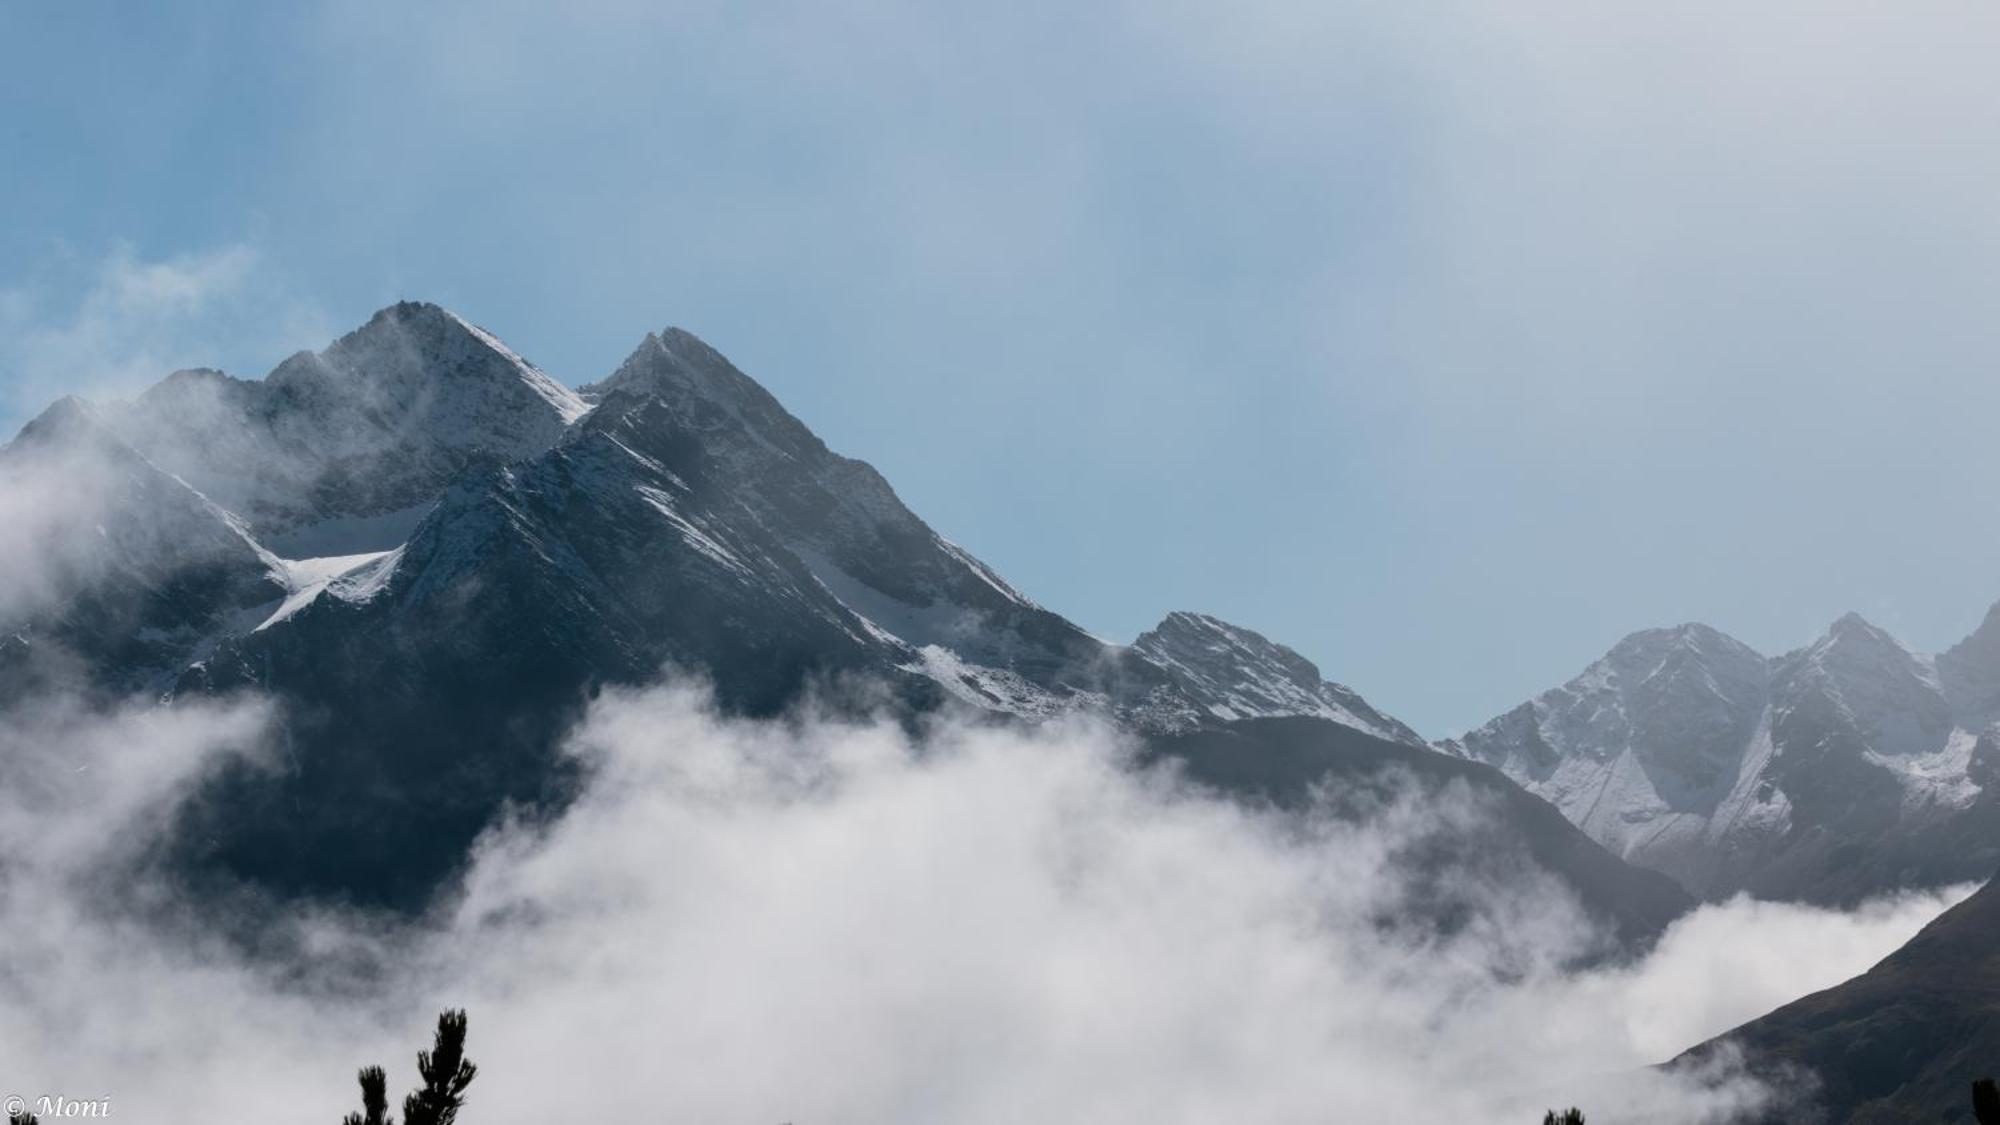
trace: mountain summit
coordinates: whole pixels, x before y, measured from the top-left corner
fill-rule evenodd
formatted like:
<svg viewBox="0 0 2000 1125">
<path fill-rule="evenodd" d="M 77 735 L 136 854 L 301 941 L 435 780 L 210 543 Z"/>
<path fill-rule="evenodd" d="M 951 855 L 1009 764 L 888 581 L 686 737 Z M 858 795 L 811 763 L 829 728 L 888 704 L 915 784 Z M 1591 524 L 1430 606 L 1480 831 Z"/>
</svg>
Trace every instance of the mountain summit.
<svg viewBox="0 0 2000 1125">
<path fill-rule="evenodd" d="M 270 548 L 294 557 L 342 555 L 394 547 L 447 483 L 469 472 L 488 469 L 543 451 L 590 408 L 586 402 L 483 330 L 435 304 L 404 302 L 377 312 L 366 324 L 317 353 L 298 352 L 260 381 L 239 380 L 209 369 L 179 372 L 106 416 L 132 447 L 238 515 Z"/>
<path fill-rule="evenodd" d="M 1257 633 L 1201 613 L 1175 612 L 1137 639 L 1132 650 L 1170 673 L 1200 712 L 1211 719 L 1228 720 L 1314 715 L 1392 741 L 1421 746 L 1426 743 L 1409 726 L 1376 710 L 1350 688 L 1323 680 L 1318 668 L 1300 654 Z"/>
<path fill-rule="evenodd" d="M 1992 646 L 1979 633 L 1940 659 L 1920 655 L 1857 614 L 1848 613 L 1801 650 L 1769 659 L 1705 625 L 1633 633 L 1578 676 L 1445 746 L 1496 767 L 1550 801 L 1600 843 L 1629 860 L 1672 875 L 1697 894 L 1721 898 L 1743 889 L 1767 897 L 1843 903 L 1912 884 L 1931 885 L 1988 877 L 2000 861 L 2000 799 L 1984 788 L 1996 747 L 1991 701 L 2000 670 L 1984 658 Z"/>
</svg>

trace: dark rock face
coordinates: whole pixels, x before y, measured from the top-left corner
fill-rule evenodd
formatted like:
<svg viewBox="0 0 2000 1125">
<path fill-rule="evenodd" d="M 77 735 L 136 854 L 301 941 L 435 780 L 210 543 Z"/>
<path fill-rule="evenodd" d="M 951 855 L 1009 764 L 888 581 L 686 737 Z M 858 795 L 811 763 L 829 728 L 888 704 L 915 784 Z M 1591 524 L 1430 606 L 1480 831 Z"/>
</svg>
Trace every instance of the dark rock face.
<svg viewBox="0 0 2000 1125">
<path fill-rule="evenodd" d="M 649 434 L 668 435 L 658 452 L 702 460 L 703 499 L 735 504 L 807 566 L 820 584 L 913 650 L 937 645 L 972 663 L 1008 670 L 1040 683 L 1084 675 L 1103 654 L 1102 644 L 1068 621 L 1036 605 L 967 553 L 943 539 L 903 505 L 886 480 L 866 463 L 835 455 L 765 390 L 692 335 L 673 329 L 649 337 L 611 377 L 589 389 L 600 402 L 598 414 L 616 416 L 621 437 L 644 442 Z"/>
</svg>

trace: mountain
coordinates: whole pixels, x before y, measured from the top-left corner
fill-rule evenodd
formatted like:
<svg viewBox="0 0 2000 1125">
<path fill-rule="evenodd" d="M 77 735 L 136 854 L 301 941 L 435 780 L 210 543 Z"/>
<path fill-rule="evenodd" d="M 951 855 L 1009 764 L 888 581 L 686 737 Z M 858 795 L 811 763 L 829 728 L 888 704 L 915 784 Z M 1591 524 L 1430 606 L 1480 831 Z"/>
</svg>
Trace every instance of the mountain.
<svg viewBox="0 0 2000 1125">
<path fill-rule="evenodd" d="M 22 702 L 55 683 L 95 695 L 163 689 L 180 667 L 231 633 L 255 626 L 261 607 L 273 605 L 288 591 L 286 565 L 256 544 L 232 515 L 134 451 L 114 435 L 98 411 L 72 397 L 54 404 L 0 451 L 0 504 L 9 532 L 0 554 L 8 580 L 0 591 L 0 702 Z"/>
<path fill-rule="evenodd" d="M 1938 678 L 1955 713 L 1969 729 L 1985 730 L 2000 720 L 2000 604 L 1995 604 L 1973 633 L 1934 660 Z"/>
<path fill-rule="evenodd" d="M 108 407 L 106 416 L 131 447 L 236 514 L 267 547 L 287 557 L 341 556 L 396 547 L 447 483 L 469 472 L 492 468 L 546 450 L 589 407 L 579 396 L 530 364 L 483 330 L 434 305 L 405 302 L 382 310 L 361 327 L 318 353 L 301 352 L 284 361 L 263 380 L 247 382 L 207 369 L 180 371 L 129 403 Z"/>
<path fill-rule="evenodd" d="M 1009 723 L 1083 710 L 1103 715 L 1232 793 L 1290 808 L 1328 784 L 1353 785 L 1386 769 L 1470 785 L 1503 809 L 1493 839 L 1456 857 L 1523 855 L 1569 879 L 1609 929 L 1638 940 L 1689 905 L 1685 895 L 1611 857 L 1497 772 L 1451 760 L 1290 649 L 1212 616 L 1174 612 L 1130 646 L 1106 642 L 1036 603 L 910 511 L 873 467 L 833 452 L 762 387 L 689 332 L 650 333 L 611 376 L 572 393 L 470 322 L 433 305 L 399 303 L 321 352 L 294 355 L 261 381 L 181 371 L 127 404 L 63 405 L 7 448 L 16 457 L 72 414 L 87 419 L 93 448 L 148 490 L 123 502 L 106 527 L 142 527 L 173 512 L 186 542 L 165 531 L 146 540 L 151 569 L 118 568 L 130 597 L 150 597 L 188 559 L 217 561 L 226 575 L 161 632 L 133 617 L 129 637 L 168 636 L 137 660 L 118 652 L 114 627 L 77 652 L 169 699 L 257 692 L 283 704 L 284 770 L 230 767 L 182 813 L 181 867 L 274 890 L 417 908 L 463 863 L 473 839 L 497 816 L 559 812 L 579 780 L 561 738 L 600 689 L 652 683 L 670 669 L 702 675 L 730 712 L 773 715 L 811 694 L 825 704 L 914 718 L 943 708 Z M 1264 764 L 1247 772 L 1216 757 L 1221 746 Z M 48 602 L 74 617 L 78 586 Z M 1289 716 L 1305 726 L 1255 724 Z"/>
<path fill-rule="evenodd" d="M 1335 793 L 1334 808 L 1361 808 L 1413 791 L 1426 806 L 1435 807 L 1455 790 L 1482 803 L 1489 815 L 1466 831 L 1424 841 L 1426 852 L 1405 889 L 1414 906 L 1428 917 L 1449 924 L 1484 887 L 1505 885 L 1523 870 L 1537 868 L 1560 876 L 1587 913 L 1611 930 L 1612 948 L 1628 949 L 1648 941 L 1693 905 L 1687 893 L 1666 876 L 1622 863 L 1565 820 L 1557 810 L 1513 784 L 1491 767 L 1375 736 L 1354 727 L 1312 716 L 1227 721 L 1150 739 L 1147 750 L 1154 760 L 1178 763 L 1186 777 L 1225 793 L 1249 796 L 1286 809 L 1309 809 Z"/>
<path fill-rule="evenodd" d="M 1376 710 L 1349 687 L 1323 680 L 1318 668 L 1299 654 L 1252 631 L 1204 614 L 1176 612 L 1137 639 L 1132 650 L 1169 673 L 1192 706 L 1179 723 L 1162 725 L 1184 727 L 1212 720 L 1226 721 L 1285 716 L 1313 716 L 1381 738 L 1427 748 L 1423 738 L 1405 724 Z"/>
<path fill-rule="evenodd" d="M 1794 1086 L 1801 1071 L 1811 1076 L 1815 1091 L 1773 1118 L 1774 1122 L 1834 1121 L 1864 1123 L 1972 1121 L 1969 1084 L 2000 1071 L 2000 942 L 2000 884 L 1991 883 L 1929 924 L 1912 940 L 1858 978 L 1803 998 L 1688 1052 L 1675 1065 L 1697 1063 L 1728 1044 L 1742 1049 L 1752 1070 Z"/>
<path fill-rule="evenodd" d="M 1923 657 L 1855 614 L 1847 614 L 1808 647 L 1771 659 L 1705 625 L 1635 632 L 1576 677 L 1443 747 L 1495 767 L 1552 803 L 1593 838 L 1630 861 L 1671 875 L 1696 894 L 1717 899 L 1742 890 L 1766 897 L 1844 904 L 1893 888 L 1985 879 L 2000 865 L 2000 797 L 1986 789 L 1999 750 L 1987 701 L 2000 692 L 2000 665 L 1983 659 L 2000 646 L 1979 634 L 1943 658 Z"/>
</svg>

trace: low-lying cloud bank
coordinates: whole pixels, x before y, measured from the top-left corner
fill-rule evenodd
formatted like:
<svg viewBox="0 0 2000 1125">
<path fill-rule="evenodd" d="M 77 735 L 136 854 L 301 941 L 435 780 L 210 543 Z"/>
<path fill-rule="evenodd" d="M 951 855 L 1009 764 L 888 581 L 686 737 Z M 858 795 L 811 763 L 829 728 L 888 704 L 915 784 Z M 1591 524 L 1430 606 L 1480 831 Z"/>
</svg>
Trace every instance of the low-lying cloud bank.
<svg viewBox="0 0 2000 1125">
<path fill-rule="evenodd" d="M 1163 773 L 1133 771 L 1116 735 L 1083 722 L 1033 733 L 944 724 L 915 739 L 893 725 L 813 719 L 758 723 L 718 718 L 697 690 L 677 687 L 605 698 L 573 741 L 596 771 L 582 802 L 551 828 L 496 830 L 483 845 L 460 904 L 415 932 L 337 915 L 292 919 L 310 963 L 247 961 L 172 912 L 138 862 L 176 796 L 217 759 L 250 746 L 268 715 L 258 708 L 197 706 L 45 716 L 0 732 L 0 1082 L 22 1096 L 110 1097 L 115 1115 L 152 1122 L 334 1119 L 354 1105 L 353 1069 L 371 1061 L 389 1066 L 392 1091 L 414 1082 L 410 1058 L 440 1007 L 471 1009 L 471 1056 L 481 1064 L 466 1125 L 569 1119 L 804 1123 L 1255 1122 L 1538 1120 L 1543 1105 L 1580 1101 L 1596 1120 L 1678 1122 L 1727 1119 L 1770 1093 L 1740 1074 L 1673 1078 L 1638 1069 L 1801 994 L 1854 975 L 1905 940 L 1955 896 L 1913 895 L 1845 914 L 1743 901 L 1705 908 L 1676 925 L 1643 963 L 1571 974 L 1557 967 L 1596 937 L 1550 881 L 1481 888 L 1481 920 L 1448 940 L 1379 924 L 1398 899 L 1398 859 L 1413 842 L 1483 811 L 1448 794 L 1411 794 L 1366 825 L 1283 822 L 1190 792 Z M 377 966 L 369 979 L 323 967 Z"/>
</svg>

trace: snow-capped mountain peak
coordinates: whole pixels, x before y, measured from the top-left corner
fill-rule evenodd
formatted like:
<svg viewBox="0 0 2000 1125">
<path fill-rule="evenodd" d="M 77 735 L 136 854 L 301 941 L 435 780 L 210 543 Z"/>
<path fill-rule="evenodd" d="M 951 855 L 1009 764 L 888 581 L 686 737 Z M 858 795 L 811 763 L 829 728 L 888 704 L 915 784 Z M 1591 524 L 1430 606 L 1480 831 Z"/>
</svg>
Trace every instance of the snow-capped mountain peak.
<svg viewBox="0 0 2000 1125">
<path fill-rule="evenodd" d="M 392 424 L 430 429 L 432 439 L 451 444 L 500 444 L 521 455 L 544 449 L 558 430 L 588 412 L 588 404 L 489 333 L 439 305 L 403 301 L 376 312 L 367 323 L 319 352 L 300 352 L 280 364 L 264 382 L 280 397 L 320 407 L 331 415 L 319 420 L 336 423 L 350 421 L 353 413 L 369 412 Z M 553 429 L 539 421 L 542 407 L 556 422 Z M 364 435 L 336 434 L 352 442 Z"/>
<path fill-rule="evenodd" d="M 1558 807 L 1596 840 L 1628 859 L 1674 875 L 1698 893 L 1716 895 L 1744 889 L 1786 897 L 1835 898 L 1899 883 L 1916 863 L 1961 879 L 1986 862 L 1981 853 L 1928 852 L 1909 841 L 1940 827 L 1981 799 L 1980 736 L 1994 712 L 1980 703 L 2000 697 L 2000 623 L 1937 659 L 1913 651 L 1885 630 L 1850 612 L 1803 648 L 1769 660 L 1705 625 L 1633 633 L 1575 679 L 1490 722 L 1451 747 L 1495 765 Z"/>
<path fill-rule="evenodd" d="M 1900 757 L 1927 754 L 1942 748 L 1956 725 L 1932 658 L 1914 652 L 1890 634 L 1852 612 L 1836 620 L 1821 638 L 1800 652 L 1777 660 L 1774 699 L 1780 722 L 1797 722 L 1802 714 L 1819 723 L 1834 715 L 1843 728 L 1853 731 L 1852 752 Z"/>
<path fill-rule="evenodd" d="M 1131 650 L 1166 670 L 1208 715 L 1224 721 L 1299 714 L 1321 717 L 1394 741 L 1425 746 L 1421 737 L 1401 722 L 1376 710 L 1349 688 L 1323 679 L 1317 666 L 1297 652 L 1258 633 L 1206 614 L 1176 611 L 1135 641 Z"/>
<path fill-rule="evenodd" d="M 691 333 L 672 328 L 647 336 L 611 377 L 584 389 L 597 403 L 596 413 L 577 427 L 571 441 L 602 432 L 669 467 L 697 458 L 701 466 L 681 475 L 727 484 L 731 503 L 741 506 L 807 566 L 820 584 L 857 616 L 915 650 L 942 648 L 969 663 L 1039 680 L 1093 660 L 1102 646 L 1077 627 L 1030 601 L 958 546 L 941 537 L 906 507 L 886 480 L 867 463 L 836 454 L 758 383 Z"/>
<path fill-rule="evenodd" d="M 579 392 L 592 402 L 652 398 L 663 402 L 681 415 L 684 423 L 717 438 L 747 440 L 763 449 L 743 451 L 747 454 L 767 453 L 816 460 L 829 455 L 824 444 L 761 385 L 735 367 L 725 356 L 688 331 L 673 326 L 657 333 L 649 333 L 613 374 Z M 889 491 L 885 481 L 879 491 Z"/>
<path fill-rule="evenodd" d="M 541 453 L 590 410 L 588 403 L 482 329 L 435 304 L 404 302 L 380 310 L 365 324 L 319 352 L 297 352 L 261 380 L 240 380 L 206 368 L 177 372 L 129 404 L 112 404 L 107 415 L 124 439 L 243 518 L 272 547 L 292 557 L 337 556 L 388 549 L 401 542 L 445 485 L 459 475 Z"/>
<path fill-rule="evenodd" d="M 581 389 L 585 395 L 598 397 L 641 383 L 666 384 L 685 392 L 734 397 L 769 396 L 760 385 L 736 369 L 727 358 L 693 333 L 674 325 L 657 332 L 649 332 L 630 356 L 609 377 Z"/>
<path fill-rule="evenodd" d="M 1898 663 L 1922 659 L 1893 635 L 1868 621 L 1857 612 L 1849 611 L 1834 621 L 1807 649 L 1812 658 L 1823 662 L 1829 660 L 1886 661 Z"/>
<path fill-rule="evenodd" d="M 1663 764 L 1683 764 L 1686 757 L 1713 757 L 1715 735 L 1737 730 L 1762 703 L 1765 686 L 1764 658 L 1746 645 L 1706 625 L 1688 624 L 1631 633 L 1571 682 L 1533 701 L 1542 726 L 1541 739 L 1559 754 L 1582 753 L 1605 760 L 1629 750 Z M 1483 728 L 1465 737 L 1466 744 L 1495 754 L 1500 749 L 1482 737 Z"/>
</svg>

